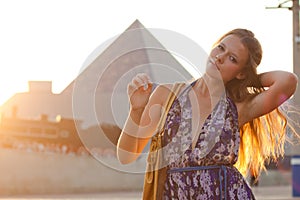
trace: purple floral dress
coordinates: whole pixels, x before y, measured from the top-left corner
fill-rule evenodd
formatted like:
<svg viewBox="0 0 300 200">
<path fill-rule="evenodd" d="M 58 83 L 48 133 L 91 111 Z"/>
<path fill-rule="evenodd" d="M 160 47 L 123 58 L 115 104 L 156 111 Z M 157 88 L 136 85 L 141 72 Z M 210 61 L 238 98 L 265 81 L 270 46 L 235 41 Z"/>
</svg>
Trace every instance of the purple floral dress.
<svg viewBox="0 0 300 200">
<path fill-rule="evenodd" d="M 240 140 L 238 122 L 237 110 L 233 101 L 225 95 L 220 100 L 204 123 L 198 138 L 195 148 L 192 149 L 192 138 L 191 133 L 192 127 L 192 113 L 191 104 L 188 94 L 193 84 L 190 84 L 184 90 L 174 102 L 168 114 L 165 126 L 164 139 L 165 148 L 164 149 L 164 160 L 168 168 L 166 180 L 164 187 L 164 199 L 178 199 L 182 200 L 189 199 L 196 199 L 206 200 L 217 199 L 240 199 L 244 200 L 251 199 L 255 199 L 250 188 L 243 177 L 237 169 L 233 166 L 237 160 Z"/>
</svg>

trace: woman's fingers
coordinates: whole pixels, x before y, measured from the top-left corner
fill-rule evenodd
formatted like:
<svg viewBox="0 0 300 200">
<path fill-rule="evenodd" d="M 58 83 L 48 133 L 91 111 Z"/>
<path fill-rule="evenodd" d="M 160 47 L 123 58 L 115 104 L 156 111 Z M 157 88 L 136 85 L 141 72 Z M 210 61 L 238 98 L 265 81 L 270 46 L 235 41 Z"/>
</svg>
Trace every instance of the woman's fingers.
<svg viewBox="0 0 300 200">
<path fill-rule="evenodd" d="M 134 86 L 131 86 L 133 90 L 134 88 L 135 90 L 141 87 L 143 87 L 144 90 L 147 90 L 149 87 L 150 82 L 150 78 L 147 74 L 141 73 L 143 74 L 139 74 L 134 77 L 131 83 Z"/>
<path fill-rule="evenodd" d="M 137 76 L 133 78 L 132 82 L 136 87 L 137 88 L 138 88 L 144 85 L 144 82 L 141 77 Z"/>
<path fill-rule="evenodd" d="M 141 74 L 137 74 L 128 85 L 128 88 L 127 86 L 129 96 L 132 96 L 133 93 L 138 90 L 143 91 L 147 91 L 147 90 L 152 88 L 152 83 L 150 82 L 150 78 L 147 74 L 143 73 L 139 73 Z"/>
<path fill-rule="evenodd" d="M 142 89 L 147 90 L 149 88 L 149 84 L 151 84 L 150 78 L 147 74 L 143 74 L 142 77 L 143 82 L 143 86 L 144 88 Z"/>
<path fill-rule="evenodd" d="M 127 90 L 127 91 L 129 98 L 130 103 L 132 108 L 136 109 L 139 108 L 144 108 L 146 105 L 148 101 L 152 91 L 152 83 L 150 83 L 150 79 L 148 75 L 144 74 L 137 74 L 128 85 Z"/>
<path fill-rule="evenodd" d="M 134 85 L 133 82 L 130 82 L 127 87 L 128 87 L 128 93 L 131 97 L 131 95 L 134 91 L 138 89 L 138 88 L 135 83 Z"/>
<path fill-rule="evenodd" d="M 143 87 L 145 91 L 146 90 L 148 89 L 148 85 L 150 82 L 150 78 L 147 74 L 143 73 L 140 73 L 142 74 L 138 74 L 136 77 L 136 80 L 138 85 L 138 89 L 139 87 Z"/>
</svg>

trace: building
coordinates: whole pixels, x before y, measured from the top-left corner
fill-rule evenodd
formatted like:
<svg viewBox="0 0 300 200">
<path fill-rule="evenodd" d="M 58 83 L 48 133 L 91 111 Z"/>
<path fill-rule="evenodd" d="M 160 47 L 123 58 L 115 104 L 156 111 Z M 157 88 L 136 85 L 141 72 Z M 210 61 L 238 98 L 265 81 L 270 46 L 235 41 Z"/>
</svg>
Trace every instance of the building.
<svg viewBox="0 0 300 200">
<path fill-rule="evenodd" d="M 39 122 L 39 130 L 41 130 L 40 139 L 49 137 L 45 128 L 51 124 L 58 116 L 65 120 L 70 120 L 70 124 L 74 123 L 76 129 L 75 133 L 81 140 L 84 145 L 87 149 L 98 148 L 115 148 L 116 142 L 128 112 L 127 85 L 132 78 L 138 73 L 143 72 L 148 73 L 152 80 L 157 83 L 167 83 L 192 79 L 193 77 L 153 35 L 137 20 L 136 20 L 121 34 L 113 39 L 109 45 L 102 50 L 100 45 L 101 52 L 95 52 L 94 57 L 74 80 L 59 94 L 53 94 L 51 82 L 35 81 L 29 82 L 29 91 L 24 93 L 17 93 L 1 106 L 1 113 L 4 125 L 9 122 L 6 120 L 18 120 L 14 122 L 17 127 L 19 123 L 27 123 L 35 126 Z M 37 129 L 28 128 L 26 133 L 28 138 L 32 138 L 31 136 L 38 133 L 28 133 Z M 2 127 L 3 134 L 11 134 L 7 129 Z M 62 122 L 54 122 L 53 126 L 60 126 Z M 41 115 L 47 117 L 47 124 L 44 118 L 39 119 Z"/>
<path fill-rule="evenodd" d="M 41 115 L 40 119 L 24 119 L 18 118 L 15 114 L 11 117 L 2 117 L 0 123 L 0 146 L 6 148 L 23 149 L 21 150 L 44 152 L 72 153 L 78 153 L 82 146 L 83 146 L 80 139 L 77 134 L 75 123 L 73 119 L 63 119 L 58 116 L 56 121 L 49 121 L 46 115 Z"/>
</svg>

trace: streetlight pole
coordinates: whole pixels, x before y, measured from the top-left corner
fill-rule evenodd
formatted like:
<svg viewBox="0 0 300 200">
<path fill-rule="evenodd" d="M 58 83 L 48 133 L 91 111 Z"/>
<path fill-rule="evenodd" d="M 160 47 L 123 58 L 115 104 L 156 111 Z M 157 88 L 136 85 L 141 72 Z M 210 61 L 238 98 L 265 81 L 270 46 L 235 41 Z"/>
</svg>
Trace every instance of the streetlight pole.
<svg viewBox="0 0 300 200">
<path fill-rule="evenodd" d="M 292 36 L 293 44 L 293 72 L 298 76 L 300 81 L 300 38 L 299 11 L 299 0 L 298 0 L 286 0 L 276 6 L 277 7 L 265 7 L 268 9 L 276 9 L 283 8 L 287 9 L 292 10 L 293 14 L 293 38 Z M 294 95 L 293 100 L 293 102 L 297 108 L 300 106 L 300 87 L 298 86 L 297 90 Z M 298 145 L 296 146 L 292 146 L 291 149 L 286 149 L 288 150 L 285 154 L 300 155 L 300 146 Z M 288 6 L 289 7 L 283 6 L 285 5 L 289 2 L 290 2 L 292 1 L 292 7 Z M 300 127 L 295 127 L 295 129 L 298 133 L 300 131 Z M 300 120 L 298 119 L 293 119 L 293 121 L 297 122 Z M 294 117 L 296 116 L 292 116 L 292 118 Z"/>
<path fill-rule="evenodd" d="M 299 10 L 299 0 L 298 0 L 286 0 L 276 6 L 277 7 L 265 7 L 268 9 L 278 9 L 282 8 L 292 10 L 293 14 L 293 61 L 293 71 L 300 79 L 300 32 L 299 17 L 300 19 Z M 293 100 L 295 105 L 300 106 L 300 89 L 299 86 L 295 94 L 294 95 Z M 292 1 L 292 7 L 288 6 L 286 7 L 285 5 L 289 2 L 290 2 Z"/>
<path fill-rule="evenodd" d="M 287 0 L 279 4 L 277 8 L 287 8 L 293 12 L 293 66 L 293 71 L 300 79 L 300 32 L 299 17 L 300 19 L 299 10 L 299 0 Z M 291 154 L 292 156 L 291 160 L 292 170 L 292 190 L 293 196 L 300 196 L 300 188 L 299 190 L 300 180 L 299 174 L 300 168 L 300 145 L 294 145 L 296 146 L 291 146 L 290 152 L 286 152 L 286 154 Z M 296 107 L 300 106 L 300 90 L 299 85 L 293 97 L 293 103 L 294 103 Z M 292 1 L 292 7 L 283 7 L 283 3 L 284 4 L 290 1 Z M 294 122 L 298 122 L 297 116 L 291 116 Z M 300 127 L 296 127 L 294 127 L 296 132 L 299 133 L 300 131 Z M 298 123 L 294 123 L 297 125 L 295 126 L 298 126 Z M 274 7 L 268 7 L 271 8 L 276 8 Z M 298 144 L 297 141 L 296 144 Z"/>
<path fill-rule="evenodd" d="M 293 71 L 300 79 L 300 33 L 299 16 L 300 18 L 299 11 L 299 0 L 293 0 L 293 4 L 292 8 L 293 14 Z M 300 90 L 299 85 L 295 94 L 294 93 L 293 101 L 294 103 L 297 107 L 300 106 Z M 297 146 L 293 146 L 291 150 L 292 150 L 292 155 L 300 155 L 300 147 L 298 144 Z M 298 132 L 300 131 L 300 128 L 298 127 L 297 126 L 295 130 Z M 295 122 L 299 121 L 299 119 L 293 119 Z"/>
<path fill-rule="evenodd" d="M 293 0 L 293 4 L 292 8 L 293 14 L 293 72 L 298 75 L 299 79 L 300 77 L 300 36 L 299 15 L 299 0 Z M 300 105 L 300 89 L 298 86 L 298 88 L 293 99 L 294 99 L 294 103 L 298 106 Z"/>
</svg>

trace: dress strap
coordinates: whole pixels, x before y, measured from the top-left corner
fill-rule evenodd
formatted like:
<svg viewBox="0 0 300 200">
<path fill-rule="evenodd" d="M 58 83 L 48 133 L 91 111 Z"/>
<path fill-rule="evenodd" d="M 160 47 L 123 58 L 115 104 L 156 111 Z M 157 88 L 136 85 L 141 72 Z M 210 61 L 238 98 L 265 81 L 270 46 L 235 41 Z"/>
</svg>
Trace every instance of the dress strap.
<svg viewBox="0 0 300 200">
<path fill-rule="evenodd" d="M 190 89 L 194 86 L 197 80 L 194 80 L 192 83 L 188 84 L 187 85 L 180 93 L 178 96 L 180 96 Z"/>
</svg>

